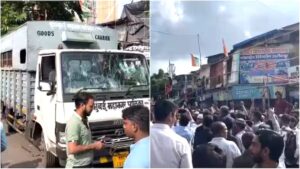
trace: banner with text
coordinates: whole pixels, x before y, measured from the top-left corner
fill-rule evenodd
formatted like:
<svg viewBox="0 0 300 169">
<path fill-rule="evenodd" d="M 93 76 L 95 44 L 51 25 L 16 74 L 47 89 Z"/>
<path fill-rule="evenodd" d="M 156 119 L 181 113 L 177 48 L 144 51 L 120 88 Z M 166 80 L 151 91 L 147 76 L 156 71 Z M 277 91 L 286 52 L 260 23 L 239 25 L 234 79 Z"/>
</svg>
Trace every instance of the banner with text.
<svg viewBox="0 0 300 169">
<path fill-rule="evenodd" d="M 288 58 L 289 52 L 288 48 L 256 48 L 252 49 L 246 50 L 241 53 L 240 60 L 240 84 L 259 83 L 263 83 L 265 79 L 269 83 L 284 83 L 288 82 L 288 67 L 290 66 L 290 62 Z"/>
</svg>

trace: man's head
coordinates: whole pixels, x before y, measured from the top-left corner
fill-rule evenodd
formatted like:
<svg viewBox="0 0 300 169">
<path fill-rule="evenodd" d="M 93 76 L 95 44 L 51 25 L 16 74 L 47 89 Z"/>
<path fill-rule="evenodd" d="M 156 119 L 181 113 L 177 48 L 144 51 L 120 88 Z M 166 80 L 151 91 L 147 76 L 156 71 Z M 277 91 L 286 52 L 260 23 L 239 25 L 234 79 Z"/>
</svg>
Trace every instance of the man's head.
<svg viewBox="0 0 300 169">
<path fill-rule="evenodd" d="M 246 124 L 245 120 L 241 118 L 237 118 L 235 121 L 234 126 L 234 133 L 237 133 L 244 130 L 246 126 Z"/>
<path fill-rule="evenodd" d="M 281 99 L 282 97 L 282 93 L 280 91 L 276 91 L 275 94 L 277 99 Z"/>
<path fill-rule="evenodd" d="M 139 133 L 146 134 L 144 135 L 149 135 L 149 110 L 148 108 L 141 105 L 135 105 L 122 110 L 123 126 L 125 133 L 128 137 L 135 138 L 135 135 Z"/>
<path fill-rule="evenodd" d="M 254 118 L 255 123 L 256 122 L 259 121 L 263 121 L 263 119 L 262 115 L 259 111 L 255 111 L 253 112 Z"/>
<path fill-rule="evenodd" d="M 280 125 L 283 126 L 284 125 L 285 126 L 289 126 L 290 120 L 290 116 L 287 114 L 283 114 L 280 119 Z"/>
<path fill-rule="evenodd" d="M 176 112 L 178 107 L 172 102 L 165 100 L 161 100 L 157 101 L 154 107 L 154 114 L 155 122 L 167 124 L 171 126 L 176 122 Z"/>
<path fill-rule="evenodd" d="M 226 126 L 225 123 L 218 121 L 213 123 L 212 124 L 211 129 L 214 136 L 215 137 L 220 137 L 227 138 L 227 135 L 228 131 Z"/>
<path fill-rule="evenodd" d="M 281 155 L 283 151 L 284 143 L 283 137 L 282 137 L 277 133 L 271 130 L 259 130 L 256 134 L 256 135 L 253 139 L 251 145 L 249 149 L 254 158 L 254 161 L 259 164 L 268 161 L 278 162 L 279 158 Z"/>
<path fill-rule="evenodd" d="M 217 145 L 209 144 L 202 144 L 198 145 L 192 155 L 192 159 L 193 167 L 196 168 L 226 168 L 226 155 Z"/>
<path fill-rule="evenodd" d="M 213 121 L 213 116 L 211 115 L 205 115 L 203 119 L 203 125 L 207 127 L 210 127 L 214 120 Z"/>
<path fill-rule="evenodd" d="M 212 112 L 208 109 L 203 109 L 203 116 L 208 115 L 212 115 Z"/>
<path fill-rule="evenodd" d="M 291 117 L 289 126 L 291 127 L 289 128 L 295 128 L 297 125 L 299 121 L 294 117 Z"/>
<path fill-rule="evenodd" d="M 271 126 L 265 123 L 263 123 L 258 126 L 258 130 L 271 130 Z"/>
<path fill-rule="evenodd" d="M 229 110 L 228 106 L 221 106 L 220 110 L 221 114 L 222 118 L 223 117 L 229 114 Z"/>
<path fill-rule="evenodd" d="M 186 113 L 182 113 L 180 114 L 179 125 L 182 126 L 186 127 L 189 123 L 190 120 L 189 119 Z"/>
<path fill-rule="evenodd" d="M 231 117 L 227 117 L 221 120 L 226 124 L 224 125 L 226 125 L 228 130 L 231 130 L 233 128 L 235 120 Z"/>
<path fill-rule="evenodd" d="M 196 124 L 199 125 L 203 123 L 203 114 L 198 114 L 196 120 Z"/>
<path fill-rule="evenodd" d="M 248 150 L 251 144 L 253 139 L 255 136 L 255 134 L 251 132 L 247 132 L 243 134 L 242 137 L 242 143 L 246 150 Z"/>
<path fill-rule="evenodd" d="M 84 114 L 81 115 L 85 116 L 85 117 L 90 115 L 94 107 L 94 97 L 90 94 L 83 92 L 78 92 L 74 97 L 75 104 L 76 110 L 77 111 Z"/>
</svg>

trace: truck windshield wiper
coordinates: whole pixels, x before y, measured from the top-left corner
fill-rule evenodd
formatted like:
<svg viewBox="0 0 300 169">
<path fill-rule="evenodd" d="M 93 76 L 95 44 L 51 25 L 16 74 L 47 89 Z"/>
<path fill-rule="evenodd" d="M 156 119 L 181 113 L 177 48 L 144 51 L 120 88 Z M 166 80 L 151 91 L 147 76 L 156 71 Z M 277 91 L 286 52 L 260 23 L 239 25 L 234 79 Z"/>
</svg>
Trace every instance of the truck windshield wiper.
<svg viewBox="0 0 300 169">
<path fill-rule="evenodd" d="M 83 87 L 85 88 L 81 88 L 78 92 L 80 92 L 84 90 L 93 89 L 99 89 L 104 90 L 109 88 L 106 87 Z"/>
<path fill-rule="evenodd" d="M 132 88 L 143 87 L 150 86 L 148 85 L 133 85 L 129 87 L 125 95 L 126 96 L 130 94 Z"/>
</svg>

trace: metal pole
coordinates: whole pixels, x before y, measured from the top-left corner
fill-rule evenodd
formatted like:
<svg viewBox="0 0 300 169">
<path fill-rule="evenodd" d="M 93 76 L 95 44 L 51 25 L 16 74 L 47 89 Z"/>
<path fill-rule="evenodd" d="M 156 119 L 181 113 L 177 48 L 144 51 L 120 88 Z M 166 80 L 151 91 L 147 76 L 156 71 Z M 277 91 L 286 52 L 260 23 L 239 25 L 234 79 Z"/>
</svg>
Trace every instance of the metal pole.
<svg viewBox="0 0 300 169">
<path fill-rule="evenodd" d="M 197 34 L 198 47 L 199 51 L 199 61 L 200 61 L 199 65 L 201 68 L 201 55 L 200 42 L 200 36 L 201 35 Z"/>
<path fill-rule="evenodd" d="M 200 41 L 200 36 L 201 35 L 197 34 L 198 47 L 199 53 L 199 60 L 200 64 L 199 62 L 199 66 L 201 69 L 201 54 Z M 198 87 L 196 84 L 196 101 L 198 101 Z"/>
</svg>

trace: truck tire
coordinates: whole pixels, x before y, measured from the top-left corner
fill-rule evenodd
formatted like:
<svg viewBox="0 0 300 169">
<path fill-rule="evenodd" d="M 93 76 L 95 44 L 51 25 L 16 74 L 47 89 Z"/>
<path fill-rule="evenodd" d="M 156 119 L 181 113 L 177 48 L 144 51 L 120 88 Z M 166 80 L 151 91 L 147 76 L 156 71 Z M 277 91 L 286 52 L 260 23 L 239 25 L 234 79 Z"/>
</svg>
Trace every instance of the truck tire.
<svg viewBox="0 0 300 169">
<path fill-rule="evenodd" d="M 44 139 L 43 133 L 41 134 L 40 145 L 40 149 L 42 154 L 43 160 L 42 158 L 43 167 L 48 168 L 54 168 L 58 166 L 58 158 L 51 153 L 51 152 L 46 150 L 46 147 Z"/>
</svg>

